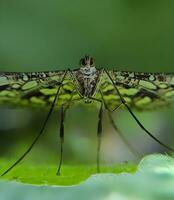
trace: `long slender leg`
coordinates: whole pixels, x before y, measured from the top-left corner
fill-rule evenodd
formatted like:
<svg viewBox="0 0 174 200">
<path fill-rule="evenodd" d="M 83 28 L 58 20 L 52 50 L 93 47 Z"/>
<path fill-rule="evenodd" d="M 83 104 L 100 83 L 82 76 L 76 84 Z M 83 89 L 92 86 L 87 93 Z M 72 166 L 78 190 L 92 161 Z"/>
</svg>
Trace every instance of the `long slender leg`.
<svg viewBox="0 0 174 200">
<path fill-rule="evenodd" d="M 111 124 L 116 132 L 118 133 L 122 140 L 125 144 L 130 150 L 134 156 L 139 158 L 142 157 L 142 156 L 129 142 L 118 129 L 114 122 L 113 118 L 112 117 L 111 112 L 112 112 L 118 109 L 122 104 L 121 102 L 114 110 L 109 110 L 104 99 L 102 94 L 100 90 L 101 98 L 102 98 L 102 102 L 100 99 L 92 98 L 93 97 L 89 98 L 100 103 L 103 102 L 106 110 L 108 111 L 108 113 Z M 97 163 L 99 163 L 98 160 L 99 160 L 97 155 Z M 101 138 L 100 141 L 101 143 Z"/>
<path fill-rule="evenodd" d="M 123 104 L 122 102 L 112 110 L 109 109 L 107 105 L 103 96 L 103 94 L 101 90 L 98 92 L 100 92 L 102 100 L 104 103 L 105 107 L 108 112 L 109 119 L 112 126 L 117 133 L 125 144 L 130 150 L 134 156 L 139 158 L 142 157 L 142 156 L 129 142 L 124 136 L 118 128 L 114 122 L 113 118 L 111 114 L 111 112 L 113 112 L 120 108 Z"/>
<path fill-rule="evenodd" d="M 147 134 L 158 143 L 162 146 L 171 151 L 174 152 L 174 149 L 171 147 L 167 145 L 162 142 L 157 138 L 150 132 L 146 129 L 135 115 L 131 109 L 128 105 L 125 100 L 122 96 L 115 84 L 113 80 L 107 70 L 105 68 L 104 72 L 105 71 L 112 83 L 119 96 L 121 101 L 127 109 L 136 122 L 142 130 L 144 130 L 146 134 Z"/>
<path fill-rule="evenodd" d="M 97 172 L 100 173 L 100 153 L 101 145 L 102 131 L 102 126 L 103 112 L 103 103 L 101 103 L 101 104 L 98 116 L 98 121 L 97 136 L 98 141 L 97 148 Z"/>
<path fill-rule="evenodd" d="M 63 108 L 63 105 L 61 108 L 61 113 L 60 128 L 60 160 L 58 169 L 56 175 L 60 175 L 60 171 L 62 163 L 63 157 L 63 150 L 64 136 L 64 123 L 66 111 L 67 110 Z"/>
<path fill-rule="evenodd" d="M 60 85 L 57 90 L 57 92 L 55 96 L 54 100 L 51 105 L 48 115 L 47 115 L 45 120 L 39 133 L 35 138 L 31 145 L 29 147 L 20 158 L 13 163 L 10 167 L 1 174 L 1 176 L 3 176 L 13 169 L 17 164 L 21 162 L 24 158 L 31 150 L 40 137 L 43 133 L 47 123 L 51 115 L 53 110 L 58 97 L 61 86 L 62 85 Z M 61 83 L 63 82 L 68 71 L 66 71 L 62 79 Z"/>
<path fill-rule="evenodd" d="M 61 117 L 60 122 L 60 133 L 59 131 L 60 135 L 59 133 L 60 137 L 60 159 L 59 164 L 56 175 L 60 175 L 61 165 L 62 167 L 63 155 L 63 151 L 64 135 L 64 124 L 66 113 L 66 112 L 70 106 L 70 103 L 74 100 L 72 100 L 74 93 L 75 89 L 73 92 L 72 90 L 72 94 L 70 99 L 67 105 L 62 105 L 61 110 L 60 119 Z M 75 101 L 79 101 L 83 98 L 81 96 L 80 98 L 75 100 Z"/>
<path fill-rule="evenodd" d="M 103 102 L 101 100 L 91 97 L 90 98 L 90 99 L 98 102 L 101 104 L 98 116 L 98 120 L 97 133 L 97 159 L 96 157 L 97 163 L 97 172 L 100 173 L 100 151 L 101 147 L 102 131 L 102 127 L 103 111 Z M 61 162 L 60 162 L 58 170 L 57 175 L 60 175 Z M 82 96 L 79 100 L 83 99 L 83 98 Z M 63 148 L 64 147 L 60 148 L 63 149 Z"/>
<path fill-rule="evenodd" d="M 108 110 L 108 114 L 110 122 L 112 126 L 117 133 L 118 135 L 119 133 L 119 135 L 122 140 L 126 145 L 134 156 L 138 158 L 140 158 L 144 155 L 142 155 L 132 146 L 133 145 L 129 143 L 129 142 L 124 136 L 118 128 L 114 122 L 113 118 L 110 112 Z"/>
</svg>

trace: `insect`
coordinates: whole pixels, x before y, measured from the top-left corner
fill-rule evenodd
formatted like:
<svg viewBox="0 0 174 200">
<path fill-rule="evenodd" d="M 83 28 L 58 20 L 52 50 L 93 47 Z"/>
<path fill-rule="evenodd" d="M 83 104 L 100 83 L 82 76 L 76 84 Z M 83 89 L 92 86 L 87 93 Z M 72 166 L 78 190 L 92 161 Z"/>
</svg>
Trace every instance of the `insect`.
<svg viewBox="0 0 174 200">
<path fill-rule="evenodd" d="M 171 106 L 174 102 L 174 73 L 146 73 L 122 71 L 108 70 L 104 68 L 98 70 L 95 66 L 95 62 L 93 58 L 89 56 L 86 56 L 80 60 L 80 68 L 73 70 L 52 71 L 46 72 L 38 72 L 18 73 L 4 72 L 0 73 L 0 104 L 11 104 L 25 106 L 39 106 L 43 107 L 50 106 L 49 111 L 39 133 L 24 154 L 11 166 L 7 170 L 0 175 L 3 176 L 13 169 L 30 151 L 43 133 L 46 125 L 54 108 L 58 107 L 61 109 L 60 116 L 60 160 L 57 172 L 58 176 L 60 173 L 63 157 L 64 128 L 64 124 L 66 112 L 71 105 L 80 101 L 90 104 L 92 102 L 98 102 L 100 106 L 98 117 L 97 136 L 98 140 L 97 153 L 97 170 L 100 171 L 100 154 L 102 130 L 102 126 L 103 110 L 106 109 L 111 123 L 115 130 L 117 129 L 112 116 L 112 113 L 121 107 L 126 108 L 130 114 L 142 130 L 161 145 L 174 153 L 174 149 L 165 144 L 153 135 L 150 131 L 146 129 L 133 112 L 133 109 L 142 110 L 153 109 L 162 106 Z M 133 152 L 134 150 L 127 140 L 122 135 L 121 137 Z"/>
</svg>

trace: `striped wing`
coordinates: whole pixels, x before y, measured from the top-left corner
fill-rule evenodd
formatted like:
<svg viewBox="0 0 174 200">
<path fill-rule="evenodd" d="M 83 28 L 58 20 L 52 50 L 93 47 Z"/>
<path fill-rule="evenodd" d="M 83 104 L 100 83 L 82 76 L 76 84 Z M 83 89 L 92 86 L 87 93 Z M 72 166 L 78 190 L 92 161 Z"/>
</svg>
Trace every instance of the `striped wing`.
<svg viewBox="0 0 174 200">
<path fill-rule="evenodd" d="M 60 86 L 62 78 L 65 72 L 66 71 L 57 71 L 53 72 L 48 72 L 26 73 L 0 73 L 0 104 L 18 105 L 27 106 L 46 106 L 52 103 L 54 99 L 54 98 L 59 86 Z M 59 97 L 59 101 L 58 101 L 56 106 L 68 103 L 69 101 L 72 97 L 72 92 L 73 94 L 73 99 L 78 98 L 78 94 L 74 91 L 75 86 L 74 85 L 71 76 L 68 74 L 63 82 L 63 86 L 61 88 Z"/>
<path fill-rule="evenodd" d="M 114 83 L 119 90 L 121 94 L 129 105 L 133 108 L 140 110 L 144 110 L 155 109 L 162 106 L 169 106 L 174 105 L 174 73 L 140 73 L 136 72 L 118 71 L 109 71 L 109 73 L 114 82 Z M 120 104 L 120 99 L 112 83 L 109 79 L 105 72 L 101 78 L 101 82 L 98 88 L 102 91 L 105 101 L 110 108 L 113 109 Z M 98 95 L 99 98 L 99 94 Z"/>
</svg>

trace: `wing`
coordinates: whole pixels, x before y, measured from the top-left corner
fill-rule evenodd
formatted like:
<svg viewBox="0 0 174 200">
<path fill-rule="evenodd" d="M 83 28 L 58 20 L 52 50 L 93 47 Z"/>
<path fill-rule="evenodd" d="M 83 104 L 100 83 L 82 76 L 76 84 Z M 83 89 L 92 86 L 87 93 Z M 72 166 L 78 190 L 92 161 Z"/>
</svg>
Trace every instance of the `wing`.
<svg viewBox="0 0 174 200">
<path fill-rule="evenodd" d="M 0 104 L 18 105 L 27 106 L 44 106 L 50 105 L 53 101 L 58 88 L 60 86 L 62 78 L 65 72 L 66 71 L 53 71 L 55 72 L 51 72 L 17 73 L 0 73 Z M 71 98 L 74 99 L 79 98 L 79 96 L 75 90 L 75 86 L 71 77 L 68 73 L 64 81 L 63 81 L 58 100 L 56 106 L 60 106 L 60 105 L 68 103 Z"/>
<path fill-rule="evenodd" d="M 145 110 L 154 109 L 158 108 L 162 106 L 169 106 L 174 105 L 174 73 L 143 73 L 123 71 L 108 71 L 115 84 L 119 90 L 121 94 L 128 104 L 133 108 L 140 110 Z M 120 99 L 114 88 L 113 83 L 109 79 L 106 73 L 104 73 L 101 78 L 101 82 L 99 87 L 103 94 L 104 99 L 109 107 L 114 108 L 120 103 Z"/>
</svg>

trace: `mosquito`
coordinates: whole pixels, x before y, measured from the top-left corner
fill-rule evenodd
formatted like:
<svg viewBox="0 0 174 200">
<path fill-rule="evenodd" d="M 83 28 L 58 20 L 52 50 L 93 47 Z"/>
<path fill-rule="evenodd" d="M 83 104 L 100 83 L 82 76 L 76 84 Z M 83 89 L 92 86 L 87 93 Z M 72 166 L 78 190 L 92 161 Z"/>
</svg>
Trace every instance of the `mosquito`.
<svg viewBox="0 0 174 200">
<path fill-rule="evenodd" d="M 97 148 L 97 171 L 100 172 L 100 154 L 102 134 L 102 127 L 103 111 L 106 110 L 111 124 L 121 137 L 126 144 L 134 154 L 138 153 L 134 148 L 121 133 L 118 129 L 113 118 L 112 113 L 117 111 L 121 107 L 126 109 L 141 129 L 158 143 L 169 151 L 174 152 L 174 148 L 171 147 L 165 144 L 156 137 L 146 128 L 143 125 L 134 113 L 133 109 L 142 110 L 148 110 L 163 106 L 172 106 L 174 102 L 174 73 L 153 73 L 135 72 L 111 70 L 104 68 L 99 69 L 95 67 L 95 59 L 89 56 L 86 56 L 80 60 L 79 68 L 73 70 L 69 69 L 65 70 L 50 71 L 44 72 L 17 72 L 0 72 L 0 104 L 11 104 L 25 106 L 40 106 L 44 107 L 51 106 L 40 131 L 26 151 L 7 169 L 0 175 L 3 176 L 13 169 L 16 165 L 20 163 L 31 150 L 43 133 L 47 123 L 52 113 L 55 108 L 60 108 L 60 159 L 56 175 L 60 175 L 63 158 L 64 140 L 64 126 L 66 113 L 71 105 L 80 101 L 89 104 L 92 102 L 98 102 L 100 106 L 98 114 L 97 137 L 98 141 Z"/>
</svg>

